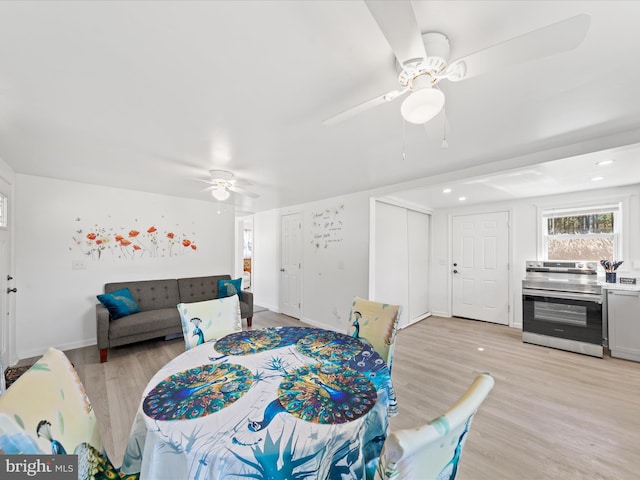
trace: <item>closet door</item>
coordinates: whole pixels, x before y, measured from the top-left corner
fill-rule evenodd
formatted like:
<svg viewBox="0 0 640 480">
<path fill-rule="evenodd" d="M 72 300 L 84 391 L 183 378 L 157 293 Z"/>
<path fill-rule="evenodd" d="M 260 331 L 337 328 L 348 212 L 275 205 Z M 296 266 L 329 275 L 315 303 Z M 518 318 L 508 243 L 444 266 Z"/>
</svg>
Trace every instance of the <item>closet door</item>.
<svg viewBox="0 0 640 480">
<path fill-rule="evenodd" d="M 408 277 L 409 301 L 408 322 L 409 324 L 425 317 L 429 312 L 429 285 L 428 281 L 429 277 L 429 250 L 430 216 L 426 214 L 409 210 L 407 213 L 408 224 L 407 228 L 408 232 Z"/>
<path fill-rule="evenodd" d="M 375 268 L 375 292 L 373 300 L 385 303 L 402 305 L 402 311 L 399 326 L 406 325 L 408 316 L 408 247 L 407 210 L 399 207 L 376 201 L 375 222 L 374 264 Z"/>
</svg>

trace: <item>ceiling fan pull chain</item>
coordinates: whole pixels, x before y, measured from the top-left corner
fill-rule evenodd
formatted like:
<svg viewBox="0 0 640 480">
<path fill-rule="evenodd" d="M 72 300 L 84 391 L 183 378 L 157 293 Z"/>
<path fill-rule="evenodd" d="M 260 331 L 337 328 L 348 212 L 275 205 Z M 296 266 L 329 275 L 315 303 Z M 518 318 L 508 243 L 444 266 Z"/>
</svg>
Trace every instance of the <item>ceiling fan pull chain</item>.
<svg viewBox="0 0 640 480">
<path fill-rule="evenodd" d="M 403 161 L 406 160 L 405 143 L 405 128 L 406 122 L 404 118 L 403 117 L 402 124 L 402 159 Z"/>
<path fill-rule="evenodd" d="M 449 147 L 447 140 L 447 124 L 446 107 L 446 103 L 443 109 L 443 140 L 441 146 L 441 148 L 445 149 Z"/>
</svg>

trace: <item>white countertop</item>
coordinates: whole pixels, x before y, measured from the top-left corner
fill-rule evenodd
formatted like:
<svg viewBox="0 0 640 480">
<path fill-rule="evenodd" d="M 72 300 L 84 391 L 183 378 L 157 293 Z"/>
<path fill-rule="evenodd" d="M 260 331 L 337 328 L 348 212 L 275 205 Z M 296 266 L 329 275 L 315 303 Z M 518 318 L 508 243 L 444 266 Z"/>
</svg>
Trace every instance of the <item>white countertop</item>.
<svg viewBox="0 0 640 480">
<path fill-rule="evenodd" d="M 608 283 L 600 281 L 599 280 L 599 285 L 604 289 L 618 290 L 635 291 L 640 291 L 640 285 L 636 284 L 637 285 L 631 285 L 615 283 Z"/>
</svg>

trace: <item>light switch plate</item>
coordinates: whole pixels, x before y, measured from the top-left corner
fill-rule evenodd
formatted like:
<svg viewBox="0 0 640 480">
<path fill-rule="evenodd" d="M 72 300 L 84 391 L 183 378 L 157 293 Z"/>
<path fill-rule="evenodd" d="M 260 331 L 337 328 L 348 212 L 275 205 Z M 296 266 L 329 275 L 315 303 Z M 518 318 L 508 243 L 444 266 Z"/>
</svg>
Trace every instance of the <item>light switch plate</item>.
<svg viewBox="0 0 640 480">
<path fill-rule="evenodd" d="M 87 264 L 86 260 L 82 259 L 75 259 L 77 260 L 72 260 L 72 270 L 83 270 L 87 268 Z"/>
</svg>

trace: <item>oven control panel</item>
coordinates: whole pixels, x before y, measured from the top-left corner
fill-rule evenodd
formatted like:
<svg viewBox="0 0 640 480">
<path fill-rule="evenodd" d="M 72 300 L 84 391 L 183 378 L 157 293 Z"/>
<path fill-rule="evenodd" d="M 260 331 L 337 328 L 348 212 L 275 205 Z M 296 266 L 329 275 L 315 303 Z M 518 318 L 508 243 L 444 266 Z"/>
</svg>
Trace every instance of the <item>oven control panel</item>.
<svg viewBox="0 0 640 480">
<path fill-rule="evenodd" d="M 555 261 L 553 260 L 541 261 L 535 260 L 537 261 L 526 261 L 526 271 L 551 272 L 580 273 L 595 274 L 597 271 L 598 263 L 594 261 Z"/>
</svg>

